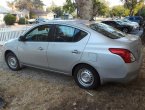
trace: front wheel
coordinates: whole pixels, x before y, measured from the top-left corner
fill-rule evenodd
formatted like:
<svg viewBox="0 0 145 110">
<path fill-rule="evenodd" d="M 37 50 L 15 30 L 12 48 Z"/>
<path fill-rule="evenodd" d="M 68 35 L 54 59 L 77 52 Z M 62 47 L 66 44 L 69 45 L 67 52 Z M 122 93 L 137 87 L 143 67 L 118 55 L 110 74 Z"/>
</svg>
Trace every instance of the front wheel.
<svg viewBox="0 0 145 110">
<path fill-rule="evenodd" d="M 129 33 L 129 29 L 128 28 L 124 28 L 121 30 L 125 33 Z"/>
<path fill-rule="evenodd" d="M 74 77 L 75 81 L 79 86 L 80 87 L 84 89 L 96 89 L 100 84 L 100 78 L 98 74 L 95 69 L 90 66 L 86 65 L 80 65 L 76 67 L 74 71 Z"/>
<path fill-rule="evenodd" d="M 19 62 L 15 54 L 14 54 L 10 52 L 10 53 L 7 54 L 5 60 L 6 58 L 6 62 L 9 68 L 14 71 L 17 71 L 21 69 L 20 66 Z"/>
</svg>

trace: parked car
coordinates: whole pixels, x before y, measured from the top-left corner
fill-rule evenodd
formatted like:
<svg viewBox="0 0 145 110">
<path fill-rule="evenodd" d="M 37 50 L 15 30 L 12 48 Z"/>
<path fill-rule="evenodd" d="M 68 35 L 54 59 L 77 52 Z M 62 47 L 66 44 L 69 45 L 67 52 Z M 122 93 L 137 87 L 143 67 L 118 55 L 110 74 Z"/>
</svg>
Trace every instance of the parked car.
<svg viewBox="0 0 145 110">
<path fill-rule="evenodd" d="M 60 18 L 54 18 L 54 20 L 63 20 Z"/>
<path fill-rule="evenodd" d="M 143 17 L 139 16 L 129 16 L 124 18 L 127 19 L 133 22 L 137 22 L 141 27 L 143 24 Z"/>
<path fill-rule="evenodd" d="M 142 47 L 140 38 L 136 36 L 126 34 L 110 26 L 106 25 L 102 23 L 80 23 L 76 22 L 56 21 L 38 24 L 37 24 L 22 35 L 18 38 L 9 41 L 4 44 L 3 49 L 3 56 L 7 64 L 10 69 L 16 71 L 22 69 L 23 65 L 37 68 L 57 72 L 62 73 L 68 75 L 73 76 L 77 84 L 82 88 L 88 89 L 92 89 L 96 88 L 101 84 L 108 82 L 128 82 L 136 78 L 138 74 L 138 71 L 141 65 L 142 59 Z"/>
<path fill-rule="evenodd" d="M 127 25 L 131 25 L 135 28 L 133 29 L 139 29 L 140 26 L 139 25 L 137 22 L 133 22 L 127 19 L 123 19 L 120 21 L 124 21 L 122 22 L 129 24 Z"/>
<path fill-rule="evenodd" d="M 36 18 L 35 22 L 36 20 L 36 23 L 38 23 L 48 22 L 48 19 L 42 18 Z"/>
<path fill-rule="evenodd" d="M 102 21 L 102 23 L 104 23 L 113 27 L 120 30 L 121 31 L 125 33 L 129 33 L 135 28 L 133 26 L 129 25 L 117 20 L 108 20 L 106 21 Z"/>
<path fill-rule="evenodd" d="M 29 19 L 28 22 L 30 24 L 32 24 L 36 23 L 36 20 L 34 19 Z"/>
</svg>

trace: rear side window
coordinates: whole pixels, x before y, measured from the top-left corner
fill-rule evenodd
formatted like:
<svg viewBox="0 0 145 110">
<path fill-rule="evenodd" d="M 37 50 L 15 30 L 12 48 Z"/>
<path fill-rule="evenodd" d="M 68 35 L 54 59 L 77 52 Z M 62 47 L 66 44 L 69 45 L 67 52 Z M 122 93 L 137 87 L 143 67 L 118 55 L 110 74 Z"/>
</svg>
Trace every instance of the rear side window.
<svg viewBox="0 0 145 110">
<path fill-rule="evenodd" d="M 142 20 L 142 18 L 140 17 L 135 17 L 136 20 Z"/>
<path fill-rule="evenodd" d="M 107 37 L 112 39 L 116 39 L 121 38 L 126 36 L 127 35 L 118 30 L 108 25 L 101 23 L 95 23 L 97 24 L 92 24 L 91 23 L 90 28 L 98 32 Z"/>
<path fill-rule="evenodd" d="M 62 25 L 56 25 L 55 32 L 55 42 L 75 42 L 79 41 L 85 37 L 86 35 L 87 37 L 87 33 L 79 29 L 73 27 Z"/>
</svg>

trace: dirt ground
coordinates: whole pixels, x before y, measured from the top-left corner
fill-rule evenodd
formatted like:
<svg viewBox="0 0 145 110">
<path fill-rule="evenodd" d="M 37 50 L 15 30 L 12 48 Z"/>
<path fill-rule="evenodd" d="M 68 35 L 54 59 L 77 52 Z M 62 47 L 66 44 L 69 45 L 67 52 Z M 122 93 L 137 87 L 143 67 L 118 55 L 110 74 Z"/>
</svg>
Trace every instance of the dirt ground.
<svg viewBox="0 0 145 110">
<path fill-rule="evenodd" d="M 140 71 L 139 78 L 138 78 L 134 81 L 127 84 L 106 84 L 102 86 L 96 90 L 84 90 L 78 87 L 74 82 L 72 77 L 70 77 L 56 73 L 48 72 L 36 69 L 30 68 L 26 68 L 20 71 L 16 72 L 9 70 L 7 66 L 2 61 L 1 59 L 0 64 L 0 95 L 6 102 L 6 104 L 2 110 L 145 110 L 145 74 L 145 55 L 144 58 L 143 65 Z M 144 49 L 144 54 L 145 52 L 145 47 Z"/>
</svg>

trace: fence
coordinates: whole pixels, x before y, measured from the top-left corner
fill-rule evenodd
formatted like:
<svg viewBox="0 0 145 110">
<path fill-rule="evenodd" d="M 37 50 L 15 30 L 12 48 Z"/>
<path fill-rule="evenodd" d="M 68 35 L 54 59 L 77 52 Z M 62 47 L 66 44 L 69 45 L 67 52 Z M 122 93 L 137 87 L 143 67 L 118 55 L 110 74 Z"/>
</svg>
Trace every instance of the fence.
<svg viewBox="0 0 145 110">
<path fill-rule="evenodd" d="M 31 27 L 23 28 L 10 28 L 6 27 L 8 28 L 0 28 L 0 45 L 2 45 L 7 41 L 11 39 L 17 38 L 18 37 L 22 34 L 28 29 Z"/>
</svg>

